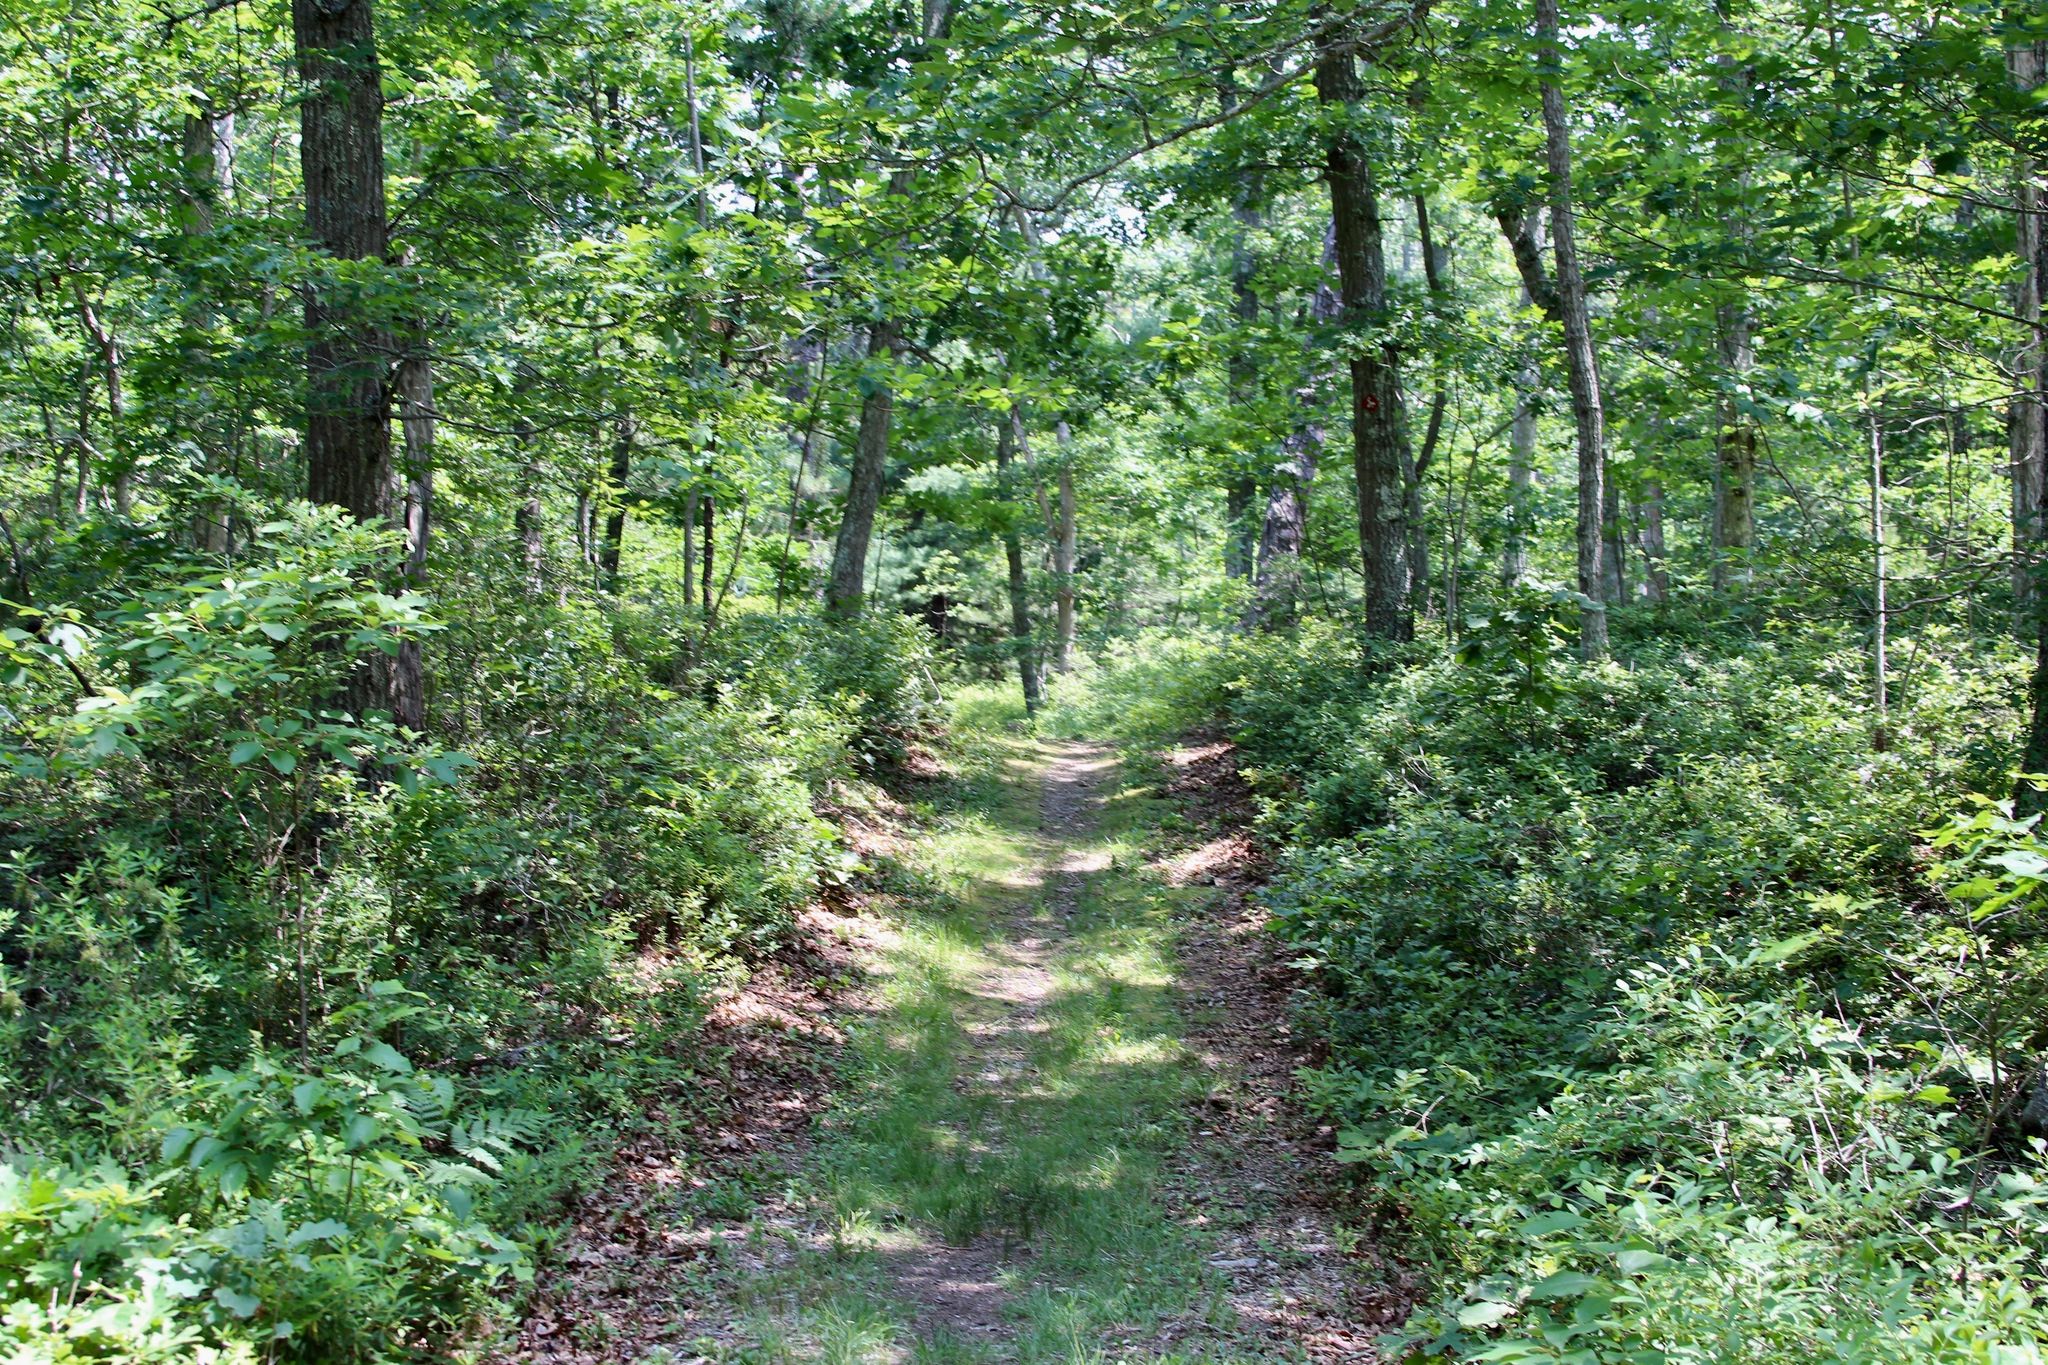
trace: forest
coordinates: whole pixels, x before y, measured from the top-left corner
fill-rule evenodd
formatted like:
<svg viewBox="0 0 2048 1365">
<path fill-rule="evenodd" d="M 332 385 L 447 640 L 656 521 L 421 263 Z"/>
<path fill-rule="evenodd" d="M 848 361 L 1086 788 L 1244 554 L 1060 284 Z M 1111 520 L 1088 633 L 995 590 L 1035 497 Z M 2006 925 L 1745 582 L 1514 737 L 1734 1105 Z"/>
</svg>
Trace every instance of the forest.
<svg viewBox="0 0 2048 1365">
<path fill-rule="evenodd" d="M 483 1362 L 1183 1365 L 1431 1360 L 1640 1365 L 2048 1362 L 2048 4 L 1909 0 L 0 0 L 0 1358 L 6 1365 Z"/>
</svg>

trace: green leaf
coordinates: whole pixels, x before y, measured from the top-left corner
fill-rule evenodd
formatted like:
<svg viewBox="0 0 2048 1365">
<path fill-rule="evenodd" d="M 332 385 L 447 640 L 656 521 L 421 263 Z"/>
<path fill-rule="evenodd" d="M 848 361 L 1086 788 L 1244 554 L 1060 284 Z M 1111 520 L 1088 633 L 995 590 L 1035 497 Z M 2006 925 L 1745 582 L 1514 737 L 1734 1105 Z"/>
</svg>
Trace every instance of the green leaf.
<svg viewBox="0 0 2048 1365">
<path fill-rule="evenodd" d="M 1759 949 L 1751 957 L 1751 962 L 1756 965 L 1765 965 L 1785 961 L 1819 940 L 1823 935 L 1823 931 L 1811 931 L 1774 942 Z"/>
<path fill-rule="evenodd" d="M 1533 1300 L 1551 1300 L 1563 1298 L 1576 1297 L 1601 1284 L 1599 1278 L 1579 1272 L 1566 1270 L 1557 1272 L 1538 1282 L 1529 1289 L 1528 1297 Z"/>
<path fill-rule="evenodd" d="M 1670 1266 L 1676 1263 L 1671 1258 L 1655 1252 L 1641 1249 L 1627 1249 L 1617 1255 L 1617 1265 L 1624 1274 L 1638 1274 Z"/>
<path fill-rule="evenodd" d="M 254 1296 L 245 1294 L 222 1285 L 214 1290 L 213 1298 L 237 1318 L 246 1319 L 254 1315 L 261 1305 L 261 1300 Z"/>
<path fill-rule="evenodd" d="M 1532 1216 L 1521 1224 L 1517 1230 L 1519 1235 L 1528 1238 L 1537 1238 L 1554 1232 L 1570 1230 L 1584 1226 L 1586 1219 L 1569 1210 L 1552 1210 Z"/>
<path fill-rule="evenodd" d="M 349 1230 L 345 1224 L 330 1218 L 304 1224 L 289 1235 L 286 1245 L 295 1248 L 311 1242 L 330 1240 L 347 1234 Z"/>
<path fill-rule="evenodd" d="M 264 752 L 264 745 L 258 740 L 245 740 L 235 745 L 230 752 L 229 758 L 231 764 L 238 766 L 246 764 Z"/>
<path fill-rule="evenodd" d="M 410 1074 L 414 1068 L 407 1059 L 388 1043 L 377 1041 L 364 1048 L 363 1056 L 374 1065 L 394 1074 Z"/>
<path fill-rule="evenodd" d="M 1496 1302 L 1482 1302 L 1468 1305 L 1460 1309 L 1457 1315 L 1459 1326 L 1467 1328 L 1480 1328 L 1493 1326 L 1516 1313 L 1515 1305 Z"/>
</svg>

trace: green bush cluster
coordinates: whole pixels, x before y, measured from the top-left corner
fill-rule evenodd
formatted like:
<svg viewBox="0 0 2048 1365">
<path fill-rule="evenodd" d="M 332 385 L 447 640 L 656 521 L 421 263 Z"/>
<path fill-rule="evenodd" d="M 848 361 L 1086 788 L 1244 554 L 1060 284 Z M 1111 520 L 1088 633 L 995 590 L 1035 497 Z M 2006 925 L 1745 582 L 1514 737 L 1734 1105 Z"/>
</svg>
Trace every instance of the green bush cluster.
<svg viewBox="0 0 2048 1365">
<path fill-rule="evenodd" d="M 503 594 L 451 575 L 437 603 L 384 590 L 393 542 L 334 513 L 302 507 L 265 528 L 245 564 L 229 574 L 149 544 L 124 546 L 118 573 L 75 585 L 65 609 L 15 609 L 0 641 L 8 688 L 0 746 L 0 1347 L 9 1360 L 396 1360 L 432 1357 L 526 1272 L 526 1246 L 546 1237 L 562 1196 L 598 1171 L 611 1141 L 664 1111 L 687 1123 L 705 985 L 775 950 L 820 882 L 849 872 L 852 858 L 813 807 L 828 785 L 898 756 L 940 720 L 926 637 L 916 625 L 740 615 L 716 630 L 662 602 Z M 372 661 L 426 638 L 435 699 L 432 735 L 405 732 L 359 699 Z"/>
<path fill-rule="evenodd" d="M 1582 665 L 1566 649 L 1569 602 L 1507 599 L 1450 650 L 1441 638 L 1365 655 L 1331 630 L 1180 654 L 1171 707 L 1185 723 L 1206 702 L 1226 708 L 1283 857 L 1268 898 L 1273 924 L 1308 981 L 1298 1008 L 1326 1058 L 1303 1077 L 1310 1105 L 1339 1131 L 1339 1157 L 1401 1217 L 1442 1292 L 1411 1317 L 1394 1348 L 1461 1359 L 1570 1362 L 2038 1361 L 2048 1337 L 2044 1046 L 2048 1046 L 2048 843 L 2007 807 L 1966 793 L 2007 789 L 2022 668 L 1995 657 L 1952 671 L 1946 641 L 1927 640 L 1879 735 L 1865 702 L 1867 659 L 1855 643 L 1671 636 L 1633 641 L 1625 664 Z"/>
<path fill-rule="evenodd" d="M 1341 1152 L 1401 1208 L 1444 1268 L 1447 1297 L 1409 1322 L 1407 1345 L 1466 1358 L 1540 1361 L 2030 1360 L 2045 1321 L 2029 1297 L 2046 1249 L 2037 1153 L 2007 1117 L 2041 1039 L 2038 907 L 1992 931 L 1931 884 L 1917 830 L 1973 786 L 1997 782 L 1998 737 L 2017 732 L 2007 677 L 1923 677 L 1876 752 L 1850 653 L 1646 643 L 1627 666 L 1580 667 L 1555 652 L 1540 608 L 1491 621 L 1463 655 L 1319 687 L 1312 656 L 1246 671 L 1237 712 L 1254 757 L 1287 778 L 1276 816 L 1297 841 L 1270 899 L 1276 925 L 1318 987 L 1304 1007 L 1331 1056 L 1308 1080 L 1312 1103 L 1341 1125 Z"/>
</svg>

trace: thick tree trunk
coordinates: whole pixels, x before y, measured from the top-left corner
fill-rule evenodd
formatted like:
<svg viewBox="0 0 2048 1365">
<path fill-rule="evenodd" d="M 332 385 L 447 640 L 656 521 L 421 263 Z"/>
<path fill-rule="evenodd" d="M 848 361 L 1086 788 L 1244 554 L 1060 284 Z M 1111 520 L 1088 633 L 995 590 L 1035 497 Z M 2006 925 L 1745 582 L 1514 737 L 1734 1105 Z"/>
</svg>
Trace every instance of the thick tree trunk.
<svg viewBox="0 0 2048 1365">
<path fill-rule="evenodd" d="M 1749 559 L 1755 544 L 1754 508 L 1757 431 L 1738 403 L 1746 395 L 1754 362 L 1751 324 L 1747 306 L 1732 302 L 1717 308 L 1717 342 L 1724 380 L 1729 387 L 1718 404 L 1715 551 L 1712 579 L 1715 588 L 1724 587 L 1732 581 L 1748 581 Z"/>
<path fill-rule="evenodd" d="M 382 260 L 388 248 L 381 125 L 382 97 L 371 0 L 292 0 L 293 32 L 299 75 L 306 88 L 300 106 L 302 164 L 308 234 L 316 247 L 337 261 Z M 391 458 L 388 365 L 393 347 L 387 329 L 360 304 L 361 290 L 326 287 L 317 281 L 306 287 L 308 398 L 306 449 L 308 498 L 342 507 L 366 523 L 389 516 Z"/>
<path fill-rule="evenodd" d="M 1403 415 L 1397 352 L 1389 342 L 1361 349 L 1350 361 L 1354 452 L 1368 636 L 1400 641 L 1413 637 L 1413 619 L 1409 588 L 1405 475 L 1411 460 Z M 1332 138 L 1326 152 L 1325 177 L 1330 192 L 1341 300 L 1347 323 L 1364 325 L 1380 321 L 1386 305 L 1386 273 L 1380 212 L 1374 171 L 1356 134 L 1344 126 Z M 1315 68 L 1318 99 L 1347 117 L 1364 94 L 1349 48 L 1325 53 Z"/>
<path fill-rule="evenodd" d="M 1015 407 L 999 421 L 996 451 L 999 497 L 1004 504 L 1002 537 L 1005 555 L 1012 645 L 1018 667 L 1021 689 L 1028 715 L 1037 713 L 1042 703 L 1041 688 L 1034 646 L 1021 534 L 1011 505 L 1014 495 L 1012 465 L 1021 418 Z"/>
<path fill-rule="evenodd" d="M 885 378 L 871 379 L 864 395 L 846 501 L 836 541 L 826 600 L 828 611 L 841 615 L 858 614 L 863 602 L 868 551 L 885 478 L 889 437 L 893 416 L 894 391 Z M 887 320 L 874 323 L 868 334 L 868 354 L 871 365 L 886 365 L 892 359 L 899 334 L 897 323 Z"/>
<path fill-rule="evenodd" d="M 1555 301 L 1564 336 L 1578 450 L 1577 587 L 1583 599 L 1580 636 L 1581 653 L 1589 659 L 1604 658 L 1609 650 L 1605 600 L 1610 587 L 1604 561 L 1607 518 L 1604 417 L 1601 390 L 1584 284 L 1577 252 L 1568 112 L 1560 80 L 1561 53 L 1558 44 L 1557 0 L 1537 0 L 1537 36 L 1542 67 L 1541 100 L 1550 188 L 1551 231 L 1556 274 Z"/>
</svg>

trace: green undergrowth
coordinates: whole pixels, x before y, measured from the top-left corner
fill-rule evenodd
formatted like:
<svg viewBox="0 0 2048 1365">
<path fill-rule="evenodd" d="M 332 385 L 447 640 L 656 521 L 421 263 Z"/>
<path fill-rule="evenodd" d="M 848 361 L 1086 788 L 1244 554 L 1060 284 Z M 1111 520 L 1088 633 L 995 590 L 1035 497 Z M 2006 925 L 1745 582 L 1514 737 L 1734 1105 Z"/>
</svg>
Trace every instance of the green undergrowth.
<svg viewBox="0 0 2048 1365">
<path fill-rule="evenodd" d="M 234 574 L 170 551 L 45 589 L 77 603 L 40 635 L 6 631 L 0 762 L 0 1358 L 12 1362 L 378 1362 L 446 1359 L 491 1332 L 555 1237 L 569 1198 L 599 1182 L 617 1145 L 649 1133 L 686 1146 L 711 1104 L 701 1020 L 709 992 L 783 944 L 799 907 L 855 863 L 818 807 L 829 789 L 842 805 L 938 719 L 923 631 L 895 621 L 829 628 L 811 619 L 737 615 L 714 633 L 667 601 L 521 596 L 450 578 L 436 603 L 378 589 L 391 537 L 303 507 L 268 527 Z M 425 736 L 344 706 L 362 660 L 428 637 L 436 708 Z"/>
<path fill-rule="evenodd" d="M 1372 657 L 1327 629 L 1286 641 L 1158 642 L 1110 664 L 1065 705 L 1076 723 L 1123 724 L 1145 741 L 1223 714 L 1283 854 L 1266 903 L 1305 980 L 1297 1012 L 1329 1054 L 1301 1077 L 1306 1103 L 1340 1130 L 1339 1161 L 1406 1228 L 1406 1253 L 1433 1272 L 1439 1290 L 1386 1345 L 1392 1352 L 1505 1362 L 2038 1362 L 2048 1339 L 2048 1186 L 2043 1186 L 2040 1062 L 2048 1036 L 2048 842 L 1984 793 L 2006 790 L 2020 694 L 2018 660 L 1959 657 L 1940 637 L 1901 645 L 1917 662 L 1877 741 L 1860 644 L 1667 633 L 1628 638 L 1619 662 L 1589 667 L 1568 655 L 1556 611 L 1531 600 L 1474 621 L 1456 652 L 1439 638 Z"/>
<path fill-rule="evenodd" d="M 1112 1359 L 1250 1361 L 1228 1346 L 1230 1320 L 1208 1261 L 1217 1232 L 1177 1222 L 1165 1189 L 1172 1160 L 1192 1138 L 1188 1108 L 1213 1082 L 1182 1041 L 1175 995 L 1174 908 L 1183 897 L 1149 872 L 1143 855 L 1175 817 L 1155 789 L 1127 772 L 1105 777 L 1099 826 L 1065 843 L 1039 829 L 1040 771 L 1058 755 L 1058 743 L 1027 734 L 1012 704 L 995 692 L 969 689 L 955 700 L 957 776 L 920 803 L 916 851 L 890 873 L 887 903 L 896 934 L 877 979 L 877 1011 L 856 1030 L 841 1100 L 824 1123 L 813 1178 L 833 1232 L 833 1252 L 800 1256 L 778 1274 L 740 1276 L 735 1290 L 751 1307 L 751 1345 L 729 1356 L 744 1361 L 1092 1362 Z M 978 1272 L 993 1276 L 993 1334 L 935 1322 L 904 1290 L 908 1269 L 944 1261 L 948 1248 L 969 1248 Z M 1103 861 L 1062 916 L 1039 876 L 1048 862 L 1092 854 Z M 1036 965 L 1047 974 L 1043 999 L 1004 1000 L 1017 989 L 990 983 Z M 1159 1354 L 1116 1345 L 1153 1339 L 1169 1324 L 1194 1345 Z"/>
</svg>

